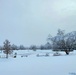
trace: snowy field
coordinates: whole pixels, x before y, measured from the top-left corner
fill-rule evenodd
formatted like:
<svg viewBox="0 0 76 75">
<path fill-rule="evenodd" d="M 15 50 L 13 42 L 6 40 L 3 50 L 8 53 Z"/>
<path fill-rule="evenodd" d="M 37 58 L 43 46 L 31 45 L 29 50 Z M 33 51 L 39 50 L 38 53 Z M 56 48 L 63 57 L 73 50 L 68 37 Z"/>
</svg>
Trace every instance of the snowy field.
<svg viewBox="0 0 76 75">
<path fill-rule="evenodd" d="M 29 51 L 25 50 L 27 51 L 23 51 L 19 50 L 21 51 L 15 51 L 13 54 L 16 52 L 17 53 L 17 57 L 16 58 L 12 58 L 12 56 L 7 59 L 5 58 L 0 58 L 0 75 L 76 75 L 76 51 L 71 52 L 69 55 L 67 55 L 63 52 L 60 52 L 61 56 L 53 56 L 54 52 L 50 51 L 52 50 L 40 51 L 42 50 L 34 51 Z M 49 56 L 45 56 L 47 52 L 48 54 L 49 52 Z M 4 54 L 0 53 L 1 56 L 4 56 Z M 41 55 L 38 57 L 37 54 Z M 25 56 L 28 55 L 28 57 Z M 21 57 L 22 56 L 24 57 Z"/>
</svg>

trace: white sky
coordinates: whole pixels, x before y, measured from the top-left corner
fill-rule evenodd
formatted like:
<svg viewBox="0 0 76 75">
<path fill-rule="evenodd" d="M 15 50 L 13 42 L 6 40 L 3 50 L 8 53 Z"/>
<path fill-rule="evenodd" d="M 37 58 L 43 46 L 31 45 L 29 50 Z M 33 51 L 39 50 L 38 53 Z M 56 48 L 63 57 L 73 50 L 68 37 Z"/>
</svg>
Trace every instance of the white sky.
<svg viewBox="0 0 76 75">
<path fill-rule="evenodd" d="M 1 46 L 2 44 L 5 39 L 9 39 L 11 42 L 12 43 L 16 44 L 17 45 L 24 44 L 22 45 L 28 46 L 34 44 L 39 45 L 44 44 L 46 43 L 46 39 L 48 35 L 48 34 L 55 35 L 56 35 L 57 31 L 59 28 L 65 30 L 67 32 L 75 31 L 76 29 L 76 0 L 0 0 L 0 42 Z"/>
</svg>

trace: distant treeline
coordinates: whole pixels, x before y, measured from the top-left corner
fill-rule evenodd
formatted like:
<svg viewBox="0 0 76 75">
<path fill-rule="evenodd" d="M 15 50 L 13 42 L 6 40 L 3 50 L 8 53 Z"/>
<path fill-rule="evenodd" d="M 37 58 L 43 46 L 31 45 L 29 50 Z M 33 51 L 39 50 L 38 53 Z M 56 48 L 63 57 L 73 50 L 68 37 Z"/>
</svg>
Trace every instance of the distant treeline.
<svg viewBox="0 0 76 75">
<path fill-rule="evenodd" d="M 0 46 L 0 50 L 4 50 L 3 51 L 6 55 L 7 58 L 9 53 L 10 55 L 13 51 L 14 50 L 34 50 L 35 51 L 39 49 L 44 50 L 45 48 L 45 50 L 49 49 L 50 51 L 50 49 L 54 51 L 64 51 L 68 56 L 69 52 L 70 52 L 74 50 L 76 50 L 76 31 L 75 31 L 65 34 L 65 32 L 66 31 L 62 30 L 59 29 L 57 33 L 57 35 L 52 37 L 50 34 L 47 39 L 47 43 L 44 45 L 37 46 L 35 45 L 31 45 L 30 47 L 26 47 L 23 45 L 18 46 L 14 44 L 11 45 L 10 41 L 9 40 L 5 40 L 3 43 L 3 46 Z"/>
<path fill-rule="evenodd" d="M 11 42 L 9 40 L 5 40 L 6 43 L 6 41 L 10 42 L 10 49 L 13 50 L 33 50 L 42 49 L 40 50 L 47 49 L 51 49 L 52 48 L 50 43 L 48 41 L 45 45 L 35 46 L 37 45 L 32 45 L 28 47 L 26 47 L 23 45 L 18 46 L 14 44 L 11 45 Z M 0 46 L 0 50 L 4 50 L 4 45 L 2 46 Z"/>
</svg>

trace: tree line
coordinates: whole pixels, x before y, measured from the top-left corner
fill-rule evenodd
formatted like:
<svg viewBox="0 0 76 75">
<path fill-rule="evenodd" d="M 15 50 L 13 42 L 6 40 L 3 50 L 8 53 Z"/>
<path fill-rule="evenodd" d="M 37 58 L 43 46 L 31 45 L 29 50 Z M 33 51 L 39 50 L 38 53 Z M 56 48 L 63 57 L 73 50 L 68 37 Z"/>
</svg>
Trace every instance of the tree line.
<svg viewBox="0 0 76 75">
<path fill-rule="evenodd" d="M 39 46 L 39 47 L 35 45 L 31 45 L 30 47 L 26 47 L 22 45 L 19 46 L 12 44 L 12 46 L 9 40 L 5 40 L 3 43 L 3 46 L 0 46 L 0 50 L 4 50 L 2 51 L 6 54 L 6 58 L 8 58 L 8 55 L 14 52 L 12 51 L 15 50 L 32 50 L 36 51 L 38 49 L 44 50 L 45 48 L 45 50 L 50 49 L 54 51 L 63 51 L 68 55 L 71 51 L 76 50 L 76 31 L 69 33 L 65 34 L 64 30 L 60 30 L 60 28 L 57 33 L 57 35 L 52 37 L 53 36 L 48 36 L 48 38 L 46 38 L 50 41 L 48 42 L 44 45 Z"/>
<path fill-rule="evenodd" d="M 45 49 L 52 49 L 49 47 L 51 46 L 50 43 L 46 43 L 50 45 L 48 47 L 46 47 L 43 45 L 39 46 L 39 47 L 35 45 L 31 45 L 30 47 L 26 47 L 22 45 L 18 46 L 14 44 L 11 45 L 10 41 L 7 39 L 3 42 L 3 46 L 0 46 L 0 50 L 4 52 L 6 54 L 6 58 L 8 58 L 8 55 L 13 53 L 14 50 L 31 50 L 36 51 L 38 49 L 44 50 Z"/>
</svg>

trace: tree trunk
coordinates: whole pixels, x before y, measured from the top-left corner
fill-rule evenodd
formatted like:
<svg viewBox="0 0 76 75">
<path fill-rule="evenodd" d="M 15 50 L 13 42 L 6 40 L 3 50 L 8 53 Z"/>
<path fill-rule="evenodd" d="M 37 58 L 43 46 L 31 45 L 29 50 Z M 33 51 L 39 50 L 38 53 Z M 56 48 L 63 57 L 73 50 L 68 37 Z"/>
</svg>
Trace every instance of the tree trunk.
<svg viewBox="0 0 76 75">
<path fill-rule="evenodd" d="M 69 51 L 67 50 L 65 50 L 65 52 L 68 56 L 69 55 Z"/>
<path fill-rule="evenodd" d="M 8 58 L 8 54 L 6 54 L 6 58 Z"/>
</svg>

